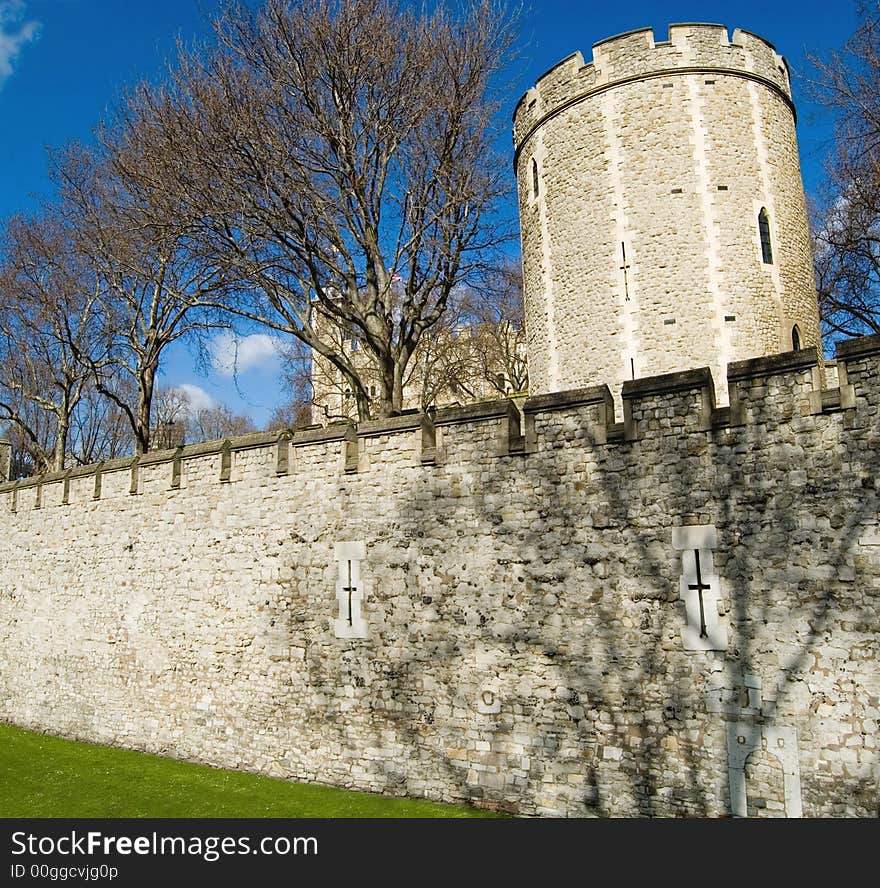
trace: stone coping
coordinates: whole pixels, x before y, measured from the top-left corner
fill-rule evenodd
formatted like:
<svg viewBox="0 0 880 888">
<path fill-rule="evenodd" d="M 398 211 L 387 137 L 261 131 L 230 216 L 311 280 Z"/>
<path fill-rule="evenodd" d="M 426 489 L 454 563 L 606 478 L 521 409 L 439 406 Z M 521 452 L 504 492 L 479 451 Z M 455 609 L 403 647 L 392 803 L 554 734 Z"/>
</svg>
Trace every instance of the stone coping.
<svg viewBox="0 0 880 888">
<path fill-rule="evenodd" d="M 434 417 L 434 422 L 436 426 L 457 424 L 485 420 L 503 418 L 511 415 L 511 410 L 519 414 L 514 402 L 508 399 L 482 402 L 463 406 L 446 408 L 437 411 Z"/>
<path fill-rule="evenodd" d="M 357 425 L 357 437 L 374 437 L 404 431 L 416 430 L 431 422 L 431 414 L 416 412 L 408 412 L 393 417 L 364 421 Z"/>
<path fill-rule="evenodd" d="M 141 455 L 138 459 L 138 466 L 147 466 L 159 463 L 168 462 L 181 455 L 185 448 L 181 447 L 158 450 L 152 450 L 147 453 Z"/>
<path fill-rule="evenodd" d="M 354 433 L 356 426 L 352 423 L 340 423 L 326 428 L 322 427 L 295 432 L 289 442 L 295 446 L 300 446 L 309 444 L 348 440 Z M 271 441 L 278 441 L 279 436 L 277 433 Z"/>
<path fill-rule="evenodd" d="M 754 378 L 758 378 L 787 372 L 811 369 L 818 365 L 818 350 L 814 345 L 804 349 L 730 363 L 727 370 L 727 379 L 731 382 Z"/>
<path fill-rule="evenodd" d="M 525 414 L 563 409 L 594 404 L 611 403 L 612 396 L 608 385 L 599 385 L 528 397 L 522 407 Z"/>
<path fill-rule="evenodd" d="M 656 394 L 672 393 L 685 390 L 704 388 L 708 386 L 714 388 L 710 368 L 704 367 L 691 370 L 671 373 L 657 376 L 624 381 L 622 388 L 622 396 L 624 400 Z"/>
<path fill-rule="evenodd" d="M 835 354 L 835 359 L 847 361 L 878 354 L 880 354 L 880 333 L 871 335 L 843 340 L 836 343 Z"/>
</svg>

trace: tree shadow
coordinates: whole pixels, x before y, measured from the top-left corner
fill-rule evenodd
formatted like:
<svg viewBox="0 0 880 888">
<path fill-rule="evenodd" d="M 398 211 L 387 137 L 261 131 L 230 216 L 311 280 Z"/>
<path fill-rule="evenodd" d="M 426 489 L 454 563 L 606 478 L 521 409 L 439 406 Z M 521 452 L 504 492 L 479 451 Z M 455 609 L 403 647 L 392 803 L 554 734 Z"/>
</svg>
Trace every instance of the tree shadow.
<svg viewBox="0 0 880 888">
<path fill-rule="evenodd" d="M 863 520 L 878 513 L 872 466 L 880 439 L 876 425 L 853 435 L 846 413 L 800 416 L 801 399 L 784 388 L 756 422 L 695 432 L 684 419 L 699 405 L 687 404 L 679 427 L 628 442 L 598 443 L 576 412 L 565 413 L 534 453 L 497 457 L 491 426 L 447 434 L 447 457 L 439 466 L 403 471 L 383 494 L 391 500 L 380 521 L 357 521 L 369 549 L 389 545 L 388 531 L 411 538 L 374 572 L 397 575 L 406 601 L 407 626 L 395 621 L 395 605 L 376 587 L 372 611 L 386 613 L 370 653 L 379 660 L 395 709 L 370 704 L 371 742 L 379 747 L 391 733 L 410 761 L 398 761 L 388 790 L 433 794 L 523 813 L 583 815 L 723 815 L 730 811 L 726 769 L 726 723 L 739 720 L 795 725 L 803 738 L 802 761 L 816 763 L 825 737 L 810 706 L 818 696 L 804 692 L 817 658 L 825 658 L 828 637 L 846 616 L 869 622 L 873 611 L 846 590 L 861 588 L 844 578 Z M 685 652 L 679 635 L 685 618 L 679 599 L 680 556 L 671 548 L 671 527 L 683 523 L 715 524 L 719 532 L 716 571 L 721 577 L 730 635 L 727 651 Z M 877 807 L 862 778 L 824 775 L 803 767 L 804 798 L 818 813 L 848 801 L 850 812 Z M 720 677 L 736 699 L 748 699 L 743 680 L 750 673 L 762 678 L 763 700 L 759 710 L 706 712 L 707 680 Z M 479 712 L 480 689 L 488 687 L 502 699 L 499 713 Z M 367 476 L 347 479 L 354 505 Z M 844 716 L 856 689 L 835 704 Z"/>
</svg>

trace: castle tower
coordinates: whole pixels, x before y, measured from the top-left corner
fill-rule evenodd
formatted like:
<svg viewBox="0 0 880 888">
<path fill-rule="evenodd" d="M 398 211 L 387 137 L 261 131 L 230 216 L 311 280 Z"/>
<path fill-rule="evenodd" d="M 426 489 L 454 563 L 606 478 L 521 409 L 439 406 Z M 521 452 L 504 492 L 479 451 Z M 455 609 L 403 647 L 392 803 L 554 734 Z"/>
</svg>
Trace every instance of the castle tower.
<svg viewBox="0 0 880 888">
<path fill-rule="evenodd" d="M 707 24 L 672 24 L 667 41 L 655 42 L 651 28 L 630 32 L 595 44 L 591 63 L 576 53 L 549 70 L 520 101 L 514 113 L 515 166 L 519 192 L 531 390 L 533 395 L 608 382 L 617 399 L 623 380 L 704 366 L 712 368 L 719 402 L 726 403 L 726 366 L 729 362 L 821 344 L 808 224 L 795 132 L 795 116 L 787 65 L 770 43 L 748 32 Z"/>
</svg>

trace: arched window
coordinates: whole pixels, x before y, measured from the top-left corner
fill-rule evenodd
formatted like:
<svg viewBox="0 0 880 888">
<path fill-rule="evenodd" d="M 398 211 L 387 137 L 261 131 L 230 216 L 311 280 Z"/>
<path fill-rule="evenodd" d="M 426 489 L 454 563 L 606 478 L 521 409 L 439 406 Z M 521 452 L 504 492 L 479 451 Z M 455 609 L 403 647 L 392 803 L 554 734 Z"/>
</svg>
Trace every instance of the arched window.
<svg viewBox="0 0 880 888">
<path fill-rule="evenodd" d="M 791 334 L 792 346 L 792 350 L 800 350 L 801 346 L 801 339 L 799 329 L 796 323 L 792 328 Z"/>
<path fill-rule="evenodd" d="M 773 256 L 770 235 L 769 217 L 766 208 L 761 208 L 758 217 L 758 224 L 763 263 L 767 264 L 773 264 Z"/>
<path fill-rule="evenodd" d="M 538 197 L 539 189 L 539 184 L 538 167 L 537 162 L 533 157 L 532 162 L 533 195 L 536 199 Z"/>
</svg>

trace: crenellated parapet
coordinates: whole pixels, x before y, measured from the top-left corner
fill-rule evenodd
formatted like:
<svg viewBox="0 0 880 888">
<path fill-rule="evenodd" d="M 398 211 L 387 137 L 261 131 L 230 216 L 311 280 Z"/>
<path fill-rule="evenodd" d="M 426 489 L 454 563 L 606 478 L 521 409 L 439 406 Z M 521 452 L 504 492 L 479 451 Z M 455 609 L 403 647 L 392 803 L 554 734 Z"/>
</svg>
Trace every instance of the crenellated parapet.
<svg viewBox="0 0 880 888">
<path fill-rule="evenodd" d="M 257 433 L 170 449 L 0 484 L 0 512 L 11 513 L 56 507 L 86 507 L 97 502 L 144 495 L 168 498 L 205 484 L 264 483 L 262 479 L 316 473 L 325 477 L 371 475 L 402 464 L 432 472 L 449 465 L 481 467 L 505 459 L 524 459 L 562 447 L 588 449 L 621 447 L 654 439 L 682 439 L 699 434 L 732 445 L 756 426 L 789 425 L 793 434 L 831 414 L 847 413 L 847 429 L 864 428 L 880 411 L 880 335 L 841 342 L 836 352 L 840 386 L 823 390 L 817 350 L 813 348 L 730 364 L 726 374 L 731 406 L 717 406 L 712 375 L 707 367 L 630 381 L 623 385 L 624 421 L 616 421 L 612 393 L 607 385 L 531 397 L 519 406 L 507 399 L 421 413 L 414 412 L 383 420 L 291 431 Z M 566 433 L 560 437 L 559 424 L 563 416 Z"/>
<path fill-rule="evenodd" d="M 825 389 L 815 348 L 729 364 L 730 406 L 718 406 L 707 367 L 627 381 L 620 422 L 608 385 L 398 416 L 386 420 L 238 437 L 77 468 L 0 487 L 0 720 L 41 731 L 289 778 L 390 793 L 465 801 L 530 816 L 743 816 L 759 805 L 785 816 L 875 816 L 879 769 L 874 735 L 879 657 L 874 606 L 880 569 L 880 335 L 842 343 L 837 350 L 837 387 Z"/>
<path fill-rule="evenodd" d="M 652 28 L 637 29 L 613 36 L 594 44 L 590 61 L 586 62 L 581 52 L 575 52 L 547 71 L 521 99 L 514 112 L 515 164 L 526 139 L 545 118 L 612 86 L 677 73 L 716 72 L 751 79 L 771 87 L 791 104 L 791 89 L 788 65 L 770 42 L 746 30 L 735 29 L 731 38 L 725 25 L 701 23 L 670 24 L 668 40 L 657 41 Z"/>
</svg>

